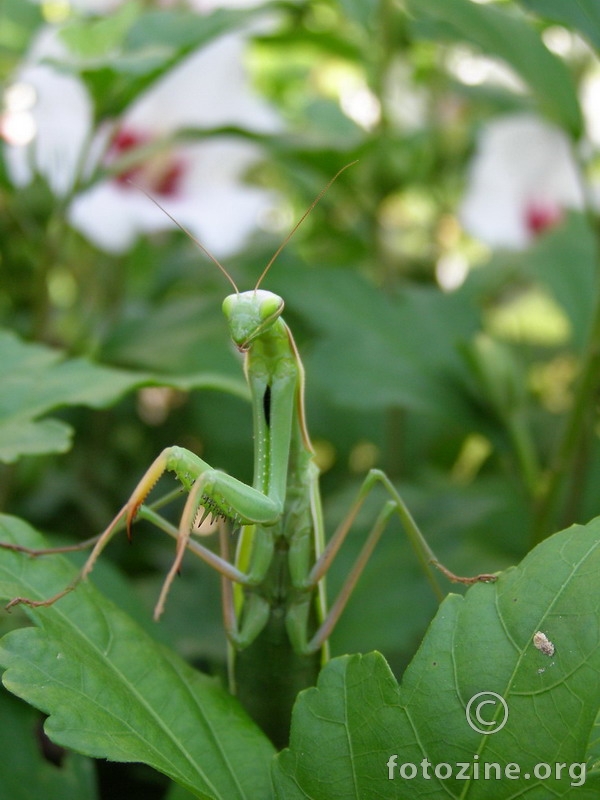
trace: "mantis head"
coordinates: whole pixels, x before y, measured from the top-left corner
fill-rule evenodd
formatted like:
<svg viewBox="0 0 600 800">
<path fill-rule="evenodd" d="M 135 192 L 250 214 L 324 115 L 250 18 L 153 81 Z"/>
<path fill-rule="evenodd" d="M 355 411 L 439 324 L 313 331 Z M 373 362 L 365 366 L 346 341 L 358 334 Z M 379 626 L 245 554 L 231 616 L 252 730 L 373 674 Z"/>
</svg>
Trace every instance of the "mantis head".
<svg viewBox="0 0 600 800">
<path fill-rule="evenodd" d="M 280 296 L 265 290 L 255 289 L 249 291 L 228 295 L 223 302 L 222 308 L 229 325 L 231 338 L 240 351 L 245 351 L 255 339 L 263 334 L 280 316 L 284 307 L 284 301 Z"/>
<path fill-rule="evenodd" d="M 247 351 L 253 341 L 269 329 L 280 316 L 284 307 L 284 300 L 277 295 L 268 291 L 259 289 L 260 285 L 278 256 L 305 219 L 339 175 L 357 161 L 353 161 L 340 169 L 316 197 L 286 237 L 267 264 L 257 281 L 254 290 L 240 293 L 234 280 L 225 268 L 206 247 L 191 234 L 189 230 L 180 223 L 153 197 L 142 187 L 137 187 L 173 221 L 202 251 L 218 268 L 231 284 L 236 293 L 225 297 L 222 308 L 229 324 L 231 338 L 241 352 Z"/>
</svg>

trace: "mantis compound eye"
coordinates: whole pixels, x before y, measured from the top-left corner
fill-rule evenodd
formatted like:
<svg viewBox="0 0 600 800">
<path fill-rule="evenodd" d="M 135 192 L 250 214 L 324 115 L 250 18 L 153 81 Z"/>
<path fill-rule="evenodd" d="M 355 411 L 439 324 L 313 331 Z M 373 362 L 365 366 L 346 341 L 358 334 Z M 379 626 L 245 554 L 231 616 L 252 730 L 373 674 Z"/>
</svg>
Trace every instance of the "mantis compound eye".
<svg viewBox="0 0 600 800">
<path fill-rule="evenodd" d="M 260 317 L 263 321 L 272 317 L 277 316 L 283 311 L 284 303 L 283 299 L 277 295 L 270 293 L 264 293 L 265 296 L 261 300 L 259 311 Z"/>
<path fill-rule="evenodd" d="M 227 296 L 224 300 L 222 304 L 222 309 L 224 314 L 227 319 L 230 319 L 236 304 L 237 295 L 233 294 Z"/>
</svg>

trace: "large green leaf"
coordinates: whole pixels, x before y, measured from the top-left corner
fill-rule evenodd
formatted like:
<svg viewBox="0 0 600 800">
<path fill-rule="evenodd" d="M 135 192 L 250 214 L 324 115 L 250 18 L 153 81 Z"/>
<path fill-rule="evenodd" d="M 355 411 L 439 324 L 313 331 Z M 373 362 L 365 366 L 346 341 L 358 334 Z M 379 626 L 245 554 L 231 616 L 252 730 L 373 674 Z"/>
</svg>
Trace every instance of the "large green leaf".
<svg viewBox="0 0 600 800">
<path fill-rule="evenodd" d="M 60 36 L 73 55 L 86 59 L 114 59 L 115 55 L 123 46 L 128 31 L 140 16 L 141 12 L 141 4 L 135 0 L 117 8 L 113 14 L 100 17 L 91 21 L 79 18 L 72 19 L 60 30 Z"/>
<path fill-rule="evenodd" d="M 548 19 L 558 22 L 576 30 L 594 46 L 600 50 L 600 4 L 595 0 L 518 0 L 523 6 Z"/>
<path fill-rule="evenodd" d="M 19 701 L 4 690 L 0 690 L 0 746 L 3 757 L 0 761 L 0 800 L 40 800 L 41 795 L 46 800 L 96 800 L 93 762 L 79 755 L 66 753 L 58 764 L 44 757 L 37 728 L 41 724 L 39 712 Z"/>
<path fill-rule="evenodd" d="M 293 310 L 299 309 L 306 316 L 307 324 L 318 329 L 322 335 L 306 359 L 309 393 L 317 381 L 320 389 L 336 403 L 359 409 L 380 409 L 392 407 L 405 407 L 449 419 L 456 418 L 467 412 L 456 380 L 463 370 L 456 345 L 470 339 L 479 327 L 479 316 L 467 291 L 445 294 L 432 287 L 408 288 L 397 296 L 388 296 L 354 273 L 343 270 L 318 269 L 305 276 L 285 275 L 285 284 L 280 276 L 271 276 L 271 284 L 277 289 L 281 282 L 287 290 L 286 301 Z"/>
<path fill-rule="evenodd" d="M 97 365 L 84 358 L 66 359 L 64 353 L 38 344 L 25 343 L 10 331 L 0 331 L 0 461 L 11 462 L 21 456 L 65 451 L 71 446 L 72 428 L 64 422 L 54 419 L 39 419 L 49 412 L 63 406 L 82 405 L 94 408 L 104 408 L 114 403 L 127 392 L 145 385 L 163 384 L 184 390 L 195 388 L 219 389 L 247 397 L 247 390 L 242 379 L 236 380 L 210 372 L 184 376 L 161 376 L 148 372 L 134 372 Z"/>
<path fill-rule="evenodd" d="M 180 786 L 176 784 L 172 784 L 170 788 L 165 797 L 165 800 L 192 800 L 193 795 L 192 795 Z"/>
<path fill-rule="evenodd" d="M 336 658 L 322 672 L 317 687 L 301 694 L 294 711 L 290 747 L 278 757 L 274 774 L 278 798 L 404 798 L 408 797 L 501 798 L 525 796 L 537 800 L 558 797 L 598 798 L 600 773 L 589 771 L 582 786 L 578 766 L 595 753 L 590 743 L 598 739 L 597 717 L 600 704 L 600 631 L 597 587 L 600 581 L 600 522 L 599 518 L 585 527 L 575 526 L 547 540 L 528 555 L 520 565 L 503 573 L 496 584 L 476 585 L 463 597 L 451 594 L 442 605 L 399 687 L 380 654 Z M 506 724 L 492 735 L 479 733 L 469 724 L 466 714 L 468 701 L 480 692 L 497 693 L 494 705 L 482 705 L 478 712 L 485 723 L 504 719 L 500 697 L 509 709 Z M 554 653 L 544 652 L 534 645 L 534 635 L 541 631 L 555 645 Z M 503 778 L 492 777 L 483 778 L 485 764 L 498 764 Z M 470 780 L 455 778 L 457 764 L 470 764 Z M 522 776 L 517 779 L 504 776 L 508 764 L 517 764 Z M 454 775 L 445 779 L 445 766 L 437 776 L 434 771 L 438 764 L 452 765 Z M 388 776 L 388 758 L 398 756 L 393 779 Z M 557 781 L 554 764 L 567 764 Z M 551 775 L 536 768 L 537 764 L 550 764 Z M 417 766 L 414 778 L 410 767 L 398 769 L 406 763 Z M 479 780 L 471 765 L 479 763 Z M 425 777 L 423 759 L 431 765 Z"/>
<path fill-rule="evenodd" d="M 536 98 L 543 113 L 552 118 L 577 137 L 582 131 L 582 120 L 574 85 L 565 65 L 547 49 L 533 27 L 507 10 L 464 0 L 407 0 L 408 9 L 417 22 L 416 30 L 427 36 L 455 41 L 466 41 L 480 49 L 485 55 L 498 57 L 510 65 L 527 84 Z"/>
<path fill-rule="evenodd" d="M 51 607 L 31 613 L 39 627 L 14 630 L 2 639 L 0 662 L 7 668 L 2 681 L 9 690 L 50 715 L 44 728 L 54 742 L 86 755 L 120 761 L 140 761 L 162 772 L 200 798 L 247 798 L 268 797 L 270 792 L 269 766 L 274 747 L 227 692 L 216 681 L 193 670 L 175 654 L 153 640 L 132 621 L 87 583 Z M 73 580 L 74 568 L 61 557 L 34 559 L 0 549 L 0 595 L 8 599 L 21 594 L 38 600 L 53 594 Z M 0 518 L 0 539 L 36 547 L 43 546 L 43 539 L 19 519 L 5 516 Z"/>
</svg>

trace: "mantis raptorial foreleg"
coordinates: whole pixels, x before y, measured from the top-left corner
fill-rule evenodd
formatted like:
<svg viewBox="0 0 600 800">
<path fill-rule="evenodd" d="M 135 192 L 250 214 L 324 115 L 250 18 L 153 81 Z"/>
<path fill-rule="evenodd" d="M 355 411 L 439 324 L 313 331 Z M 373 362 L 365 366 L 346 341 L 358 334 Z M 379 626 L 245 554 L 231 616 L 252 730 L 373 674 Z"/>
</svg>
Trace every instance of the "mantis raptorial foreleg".
<svg viewBox="0 0 600 800">
<path fill-rule="evenodd" d="M 177 536 L 177 547 L 175 560 L 165 580 L 154 614 L 157 619 L 161 615 L 170 586 L 179 569 L 186 550 L 190 545 L 190 539 L 200 507 L 205 508 L 201 521 L 208 515 L 224 516 L 241 524 L 257 522 L 264 524 L 278 519 L 282 509 L 267 496 L 222 471 L 216 470 L 190 451 L 179 447 L 170 447 L 162 451 L 142 477 L 127 502 L 100 536 L 89 540 L 95 546 L 76 580 L 62 591 L 44 601 L 36 601 L 21 597 L 14 598 L 7 607 L 23 603 L 33 607 L 49 606 L 73 590 L 79 582 L 90 574 L 97 560 L 124 520 L 129 536 L 132 523 L 147 496 L 166 471 L 172 471 L 189 493 L 183 512 Z M 226 564 L 207 549 L 198 544 L 194 550 L 202 552 L 205 561 L 237 582 L 245 584 L 260 581 L 262 575 L 246 576 L 230 564 Z M 54 552 L 63 552 L 67 549 L 81 549 L 81 545 L 74 548 L 56 548 Z M 157 524 L 160 517 L 154 513 L 152 520 Z M 28 551 L 30 555 L 40 555 L 44 553 Z M 9 545 L 10 549 L 27 549 Z"/>
</svg>

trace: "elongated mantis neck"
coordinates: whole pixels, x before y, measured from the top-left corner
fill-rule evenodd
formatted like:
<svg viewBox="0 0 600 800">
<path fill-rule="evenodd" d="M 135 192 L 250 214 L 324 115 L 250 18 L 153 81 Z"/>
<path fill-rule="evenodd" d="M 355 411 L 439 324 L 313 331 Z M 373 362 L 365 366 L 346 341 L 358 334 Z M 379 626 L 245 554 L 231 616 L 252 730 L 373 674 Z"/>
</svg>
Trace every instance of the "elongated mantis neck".
<svg viewBox="0 0 600 800">
<path fill-rule="evenodd" d="M 223 303 L 223 311 L 228 321 L 232 340 L 245 355 L 245 372 L 252 393 L 254 422 L 255 454 L 254 487 L 284 505 L 288 471 L 276 465 L 288 465 L 291 442 L 292 419 L 298 419 L 302 436 L 302 445 L 308 453 L 312 453 L 305 424 L 303 395 L 304 377 L 302 366 L 291 332 L 281 317 L 284 304 L 279 296 L 264 290 L 252 290 L 228 296 Z"/>
</svg>

